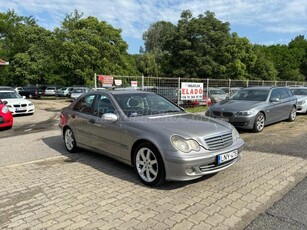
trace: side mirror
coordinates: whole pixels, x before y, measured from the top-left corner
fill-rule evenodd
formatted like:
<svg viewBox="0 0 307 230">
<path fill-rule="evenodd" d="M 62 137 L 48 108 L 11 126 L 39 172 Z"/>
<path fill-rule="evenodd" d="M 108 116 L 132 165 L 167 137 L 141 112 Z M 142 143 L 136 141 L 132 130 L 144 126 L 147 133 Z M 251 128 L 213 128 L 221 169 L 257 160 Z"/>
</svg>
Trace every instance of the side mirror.
<svg viewBox="0 0 307 230">
<path fill-rule="evenodd" d="M 280 101 L 279 98 L 276 97 L 272 97 L 270 100 L 270 102 L 279 102 Z"/>
<path fill-rule="evenodd" d="M 102 117 L 103 119 L 103 120 L 111 122 L 114 122 L 118 120 L 118 116 L 116 114 L 112 113 L 105 113 L 105 115 L 104 113 Z"/>
</svg>

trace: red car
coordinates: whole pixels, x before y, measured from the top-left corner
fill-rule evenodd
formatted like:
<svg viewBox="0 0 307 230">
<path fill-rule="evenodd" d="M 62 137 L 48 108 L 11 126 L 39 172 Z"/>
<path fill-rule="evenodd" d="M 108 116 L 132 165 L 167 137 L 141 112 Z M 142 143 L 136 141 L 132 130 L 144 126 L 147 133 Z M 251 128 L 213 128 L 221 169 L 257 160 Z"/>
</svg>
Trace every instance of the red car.
<svg viewBox="0 0 307 230">
<path fill-rule="evenodd" d="M 7 107 L 5 102 L 2 102 L 0 99 L 0 129 L 3 128 L 11 128 L 13 124 L 13 116 L 11 112 L 10 112 L 8 107 Z"/>
</svg>

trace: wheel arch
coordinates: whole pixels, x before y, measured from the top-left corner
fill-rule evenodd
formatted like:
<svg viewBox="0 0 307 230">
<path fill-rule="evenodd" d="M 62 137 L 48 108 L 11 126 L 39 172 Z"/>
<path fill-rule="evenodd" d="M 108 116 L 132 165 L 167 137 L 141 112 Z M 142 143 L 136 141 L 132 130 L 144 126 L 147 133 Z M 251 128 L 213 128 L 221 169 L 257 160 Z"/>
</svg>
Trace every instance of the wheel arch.
<svg viewBox="0 0 307 230">
<path fill-rule="evenodd" d="M 162 160 L 164 166 L 165 168 L 165 164 L 164 159 L 159 150 L 157 146 L 153 142 L 146 139 L 140 139 L 136 141 L 135 142 L 132 147 L 131 150 L 130 156 L 131 164 L 134 168 L 135 167 L 134 162 L 134 157 L 135 151 L 138 146 L 143 143 L 149 143 L 153 146 L 160 156 Z"/>
</svg>

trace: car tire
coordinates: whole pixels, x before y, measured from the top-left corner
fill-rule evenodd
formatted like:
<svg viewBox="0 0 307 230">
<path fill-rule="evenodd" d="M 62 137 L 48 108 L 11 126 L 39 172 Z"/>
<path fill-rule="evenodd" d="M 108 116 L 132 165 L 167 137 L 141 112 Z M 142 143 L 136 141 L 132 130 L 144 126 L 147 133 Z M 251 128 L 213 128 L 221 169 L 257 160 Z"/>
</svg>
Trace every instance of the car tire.
<svg viewBox="0 0 307 230">
<path fill-rule="evenodd" d="M 289 116 L 288 121 L 293 122 L 295 120 L 296 116 L 296 110 L 295 106 L 291 106 L 293 107 L 291 108 Z"/>
<path fill-rule="evenodd" d="M 260 112 L 256 115 L 255 119 L 253 129 L 255 132 L 261 132 L 263 130 L 265 123 L 265 117 L 264 113 Z"/>
<path fill-rule="evenodd" d="M 161 185 L 165 183 L 165 170 L 164 166 L 163 161 L 159 152 L 154 145 L 148 142 L 144 142 L 137 147 L 134 154 L 134 168 L 137 175 L 143 184 L 152 187 Z"/>
<path fill-rule="evenodd" d="M 77 151 L 77 147 L 75 139 L 73 132 L 70 128 L 66 128 L 64 132 L 64 140 L 65 146 L 68 151 L 68 152 L 73 153 Z"/>
</svg>

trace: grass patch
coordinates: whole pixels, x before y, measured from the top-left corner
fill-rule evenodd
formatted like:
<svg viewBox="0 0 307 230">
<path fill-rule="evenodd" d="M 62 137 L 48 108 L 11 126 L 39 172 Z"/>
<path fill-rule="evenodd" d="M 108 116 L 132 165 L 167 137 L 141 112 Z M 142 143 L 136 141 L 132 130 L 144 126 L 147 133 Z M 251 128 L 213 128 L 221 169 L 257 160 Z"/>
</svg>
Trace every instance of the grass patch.
<svg viewBox="0 0 307 230">
<path fill-rule="evenodd" d="M 187 112 L 196 113 L 204 112 L 209 108 L 206 106 L 199 106 L 195 107 L 185 108 L 186 113 Z"/>
</svg>

